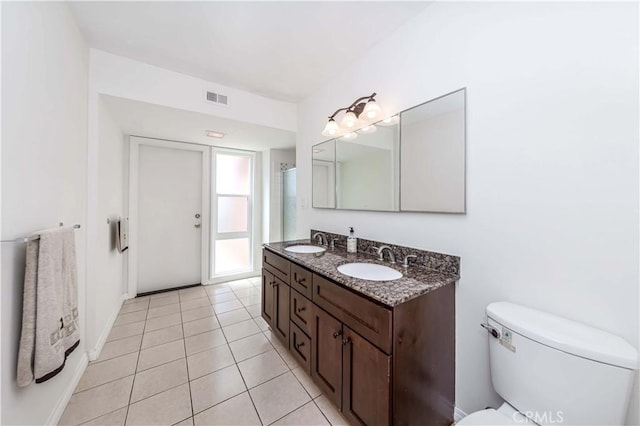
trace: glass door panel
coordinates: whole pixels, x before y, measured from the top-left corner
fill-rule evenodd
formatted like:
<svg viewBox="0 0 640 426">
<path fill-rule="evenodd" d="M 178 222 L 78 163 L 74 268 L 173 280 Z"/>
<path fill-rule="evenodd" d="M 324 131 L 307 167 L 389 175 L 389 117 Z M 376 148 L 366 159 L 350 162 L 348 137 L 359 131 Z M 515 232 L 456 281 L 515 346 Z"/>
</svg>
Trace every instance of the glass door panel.
<svg viewBox="0 0 640 426">
<path fill-rule="evenodd" d="M 213 164 L 213 185 L 214 191 L 212 199 L 212 234 L 211 267 L 213 279 L 231 275 L 247 273 L 253 271 L 253 239 L 252 228 L 253 206 L 253 182 L 254 154 L 226 149 L 214 149 L 212 158 Z"/>
</svg>

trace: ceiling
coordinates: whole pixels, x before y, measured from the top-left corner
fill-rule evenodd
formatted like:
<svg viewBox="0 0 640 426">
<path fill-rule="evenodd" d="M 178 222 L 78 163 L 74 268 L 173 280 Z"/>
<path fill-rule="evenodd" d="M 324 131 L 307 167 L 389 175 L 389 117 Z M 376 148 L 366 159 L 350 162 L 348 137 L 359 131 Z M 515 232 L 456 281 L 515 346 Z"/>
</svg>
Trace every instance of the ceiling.
<svg viewBox="0 0 640 426">
<path fill-rule="evenodd" d="M 275 99 L 297 102 L 312 94 L 375 45 L 428 5 L 427 2 L 188 2 L 106 2 L 70 2 L 71 9 L 90 46 L 115 54 Z"/>
<path fill-rule="evenodd" d="M 105 95 L 101 95 L 102 102 L 113 118 L 125 134 L 161 139 L 195 143 L 254 151 L 262 151 L 267 149 L 290 148 L 295 148 L 295 133 L 288 131 L 231 120 L 210 115 L 172 108 Z M 204 136 L 207 130 L 225 133 L 225 138 L 219 139 Z"/>
</svg>

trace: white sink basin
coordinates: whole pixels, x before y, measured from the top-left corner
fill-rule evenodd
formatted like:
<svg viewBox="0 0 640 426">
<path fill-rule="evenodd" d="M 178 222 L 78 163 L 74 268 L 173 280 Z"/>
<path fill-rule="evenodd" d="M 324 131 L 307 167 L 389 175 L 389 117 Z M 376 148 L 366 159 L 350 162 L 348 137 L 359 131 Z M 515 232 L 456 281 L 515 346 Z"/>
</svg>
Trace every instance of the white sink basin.
<svg viewBox="0 0 640 426">
<path fill-rule="evenodd" d="M 295 246 L 290 246 L 285 248 L 285 251 L 287 251 L 295 253 L 320 253 L 326 251 L 326 249 L 322 247 L 311 245 L 293 245 Z"/>
<path fill-rule="evenodd" d="M 375 281 L 389 281 L 401 278 L 403 274 L 389 267 L 381 265 L 368 263 L 348 263 L 337 267 L 339 272 L 345 275 L 361 279 Z"/>
</svg>

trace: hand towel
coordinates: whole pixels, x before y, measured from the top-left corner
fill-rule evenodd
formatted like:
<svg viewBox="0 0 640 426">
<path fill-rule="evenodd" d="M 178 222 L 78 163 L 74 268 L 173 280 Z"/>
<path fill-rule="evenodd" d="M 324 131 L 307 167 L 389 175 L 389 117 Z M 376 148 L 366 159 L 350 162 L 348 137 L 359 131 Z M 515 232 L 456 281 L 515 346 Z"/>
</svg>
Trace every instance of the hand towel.
<svg viewBox="0 0 640 426">
<path fill-rule="evenodd" d="M 77 297 L 77 269 L 75 249 L 75 238 L 73 228 L 57 228 L 40 232 L 40 239 L 29 241 L 27 247 L 23 308 L 23 321 L 18 360 L 17 380 L 19 386 L 26 386 L 35 379 L 36 383 L 40 383 L 53 377 L 63 369 L 67 357 L 79 344 Z"/>
</svg>

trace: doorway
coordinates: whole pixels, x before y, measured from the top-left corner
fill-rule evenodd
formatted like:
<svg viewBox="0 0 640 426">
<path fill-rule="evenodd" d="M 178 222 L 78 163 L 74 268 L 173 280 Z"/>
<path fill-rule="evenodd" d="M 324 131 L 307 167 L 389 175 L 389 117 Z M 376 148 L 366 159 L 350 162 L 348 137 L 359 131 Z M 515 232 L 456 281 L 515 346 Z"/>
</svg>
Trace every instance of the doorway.
<svg viewBox="0 0 640 426">
<path fill-rule="evenodd" d="M 129 292 L 132 296 L 203 283 L 208 276 L 207 256 L 209 244 L 208 220 L 209 214 L 209 185 L 210 149 L 205 146 L 137 137 L 131 137 L 130 152 L 130 192 L 129 197 L 130 229 Z"/>
</svg>

